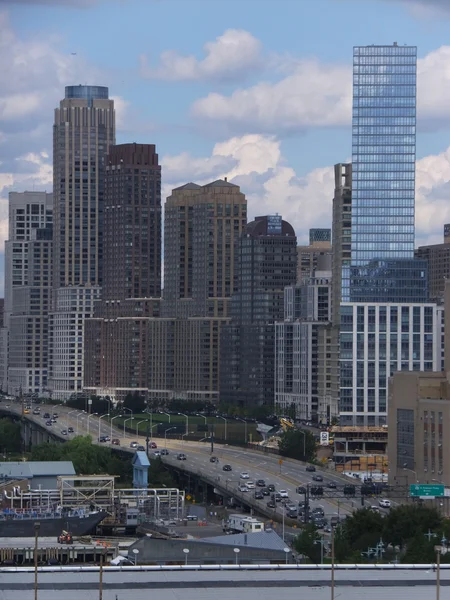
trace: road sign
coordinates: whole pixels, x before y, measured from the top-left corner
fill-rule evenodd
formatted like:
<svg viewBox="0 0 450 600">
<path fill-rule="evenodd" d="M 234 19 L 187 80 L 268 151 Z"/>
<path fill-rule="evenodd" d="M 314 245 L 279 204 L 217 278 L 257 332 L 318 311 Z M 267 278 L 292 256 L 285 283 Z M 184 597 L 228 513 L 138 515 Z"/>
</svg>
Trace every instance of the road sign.
<svg viewBox="0 0 450 600">
<path fill-rule="evenodd" d="M 321 431 L 320 434 L 320 444 L 324 446 L 328 446 L 329 444 L 329 432 L 327 431 Z"/>
<path fill-rule="evenodd" d="M 281 466 L 283 462 L 282 458 L 281 460 L 280 458 L 278 462 L 280 466 Z"/>
<path fill-rule="evenodd" d="M 439 497 L 443 497 L 445 492 L 445 486 L 442 484 L 411 484 L 410 487 L 410 497 L 430 498 Z"/>
</svg>

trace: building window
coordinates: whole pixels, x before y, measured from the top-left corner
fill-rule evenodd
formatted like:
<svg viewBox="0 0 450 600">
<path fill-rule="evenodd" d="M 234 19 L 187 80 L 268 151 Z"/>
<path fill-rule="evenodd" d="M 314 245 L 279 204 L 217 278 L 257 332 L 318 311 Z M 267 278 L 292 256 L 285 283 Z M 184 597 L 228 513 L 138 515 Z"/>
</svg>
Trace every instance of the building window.
<svg viewBox="0 0 450 600">
<path fill-rule="evenodd" d="M 414 411 L 410 409 L 397 409 L 397 467 L 414 470 L 415 463 L 414 450 Z"/>
</svg>

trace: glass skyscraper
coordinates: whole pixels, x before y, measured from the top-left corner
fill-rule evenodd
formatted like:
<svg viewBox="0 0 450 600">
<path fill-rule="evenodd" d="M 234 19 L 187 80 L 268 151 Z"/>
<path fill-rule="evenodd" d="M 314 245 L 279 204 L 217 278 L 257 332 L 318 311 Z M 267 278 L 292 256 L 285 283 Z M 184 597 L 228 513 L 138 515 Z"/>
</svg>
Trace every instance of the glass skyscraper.
<svg viewBox="0 0 450 600">
<path fill-rule="evenodd" d="M 343 275 L 342 300 L 354 302 L 426 302 L 427 288 L 427 271 L 425 261 L 414 260 L 414 218 L 416 139 L 416 81 L 417 47 L 391 45 L 354 47 L 353 66 L 352 194 L 352 253 L 351 265 Z"/>
</svg>

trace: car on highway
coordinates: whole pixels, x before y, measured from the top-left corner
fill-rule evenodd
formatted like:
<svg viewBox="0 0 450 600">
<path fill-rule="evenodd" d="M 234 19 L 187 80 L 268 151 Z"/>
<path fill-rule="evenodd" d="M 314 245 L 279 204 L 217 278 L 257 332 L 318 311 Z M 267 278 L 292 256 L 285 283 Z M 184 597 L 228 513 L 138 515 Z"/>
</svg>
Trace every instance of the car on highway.
<svg viewBox="0 0 450 600">
<path fill-rule="evenodd" d="M 37 408 L 33 410 L 33 415 L 40 415 L 40 410 L 41 409 Z"/>
<path fill-rule="evenodd" d="M 163 455 L 169 455 L 169 450 L 167 448 L 163 448 L 162 450 L 161 448 L 160 454 Z"/>
<path fill-rule="evenodd" d="M 249 488 L 244 484 L 239 484 L 238 489 L 241 492 L 248 492 L 249 490 Z"/>
<path fill-rule="evenodd" d="M 276 504 L 274 500 L 269 500 L 271 501 L 267 502 L 266 506 L 269 508 L 275 509 L 276 508 Z"/>
<path fill-rule="evenodd" d="M 62 429 L 64 430 L 61 430 L 61 435 L 67 436 L 68 435 L 68 431 L 66 429 Z"/>
<path fill-rule="evenodd" d="M 307 492 L 307 491 L 306 487 L 302 486 L 298 486 L 296 489 L 296 492 L 299 494 L 306 494 Z"/>
<path fill-rule="evenodd" d="M 216 463 L 218 462 L 218 458 L 214 456 L 211 456 L 209 460 L 210 460 L 211 463 Z"/>
<path fill-rule="evenodd" d="M 46 426 L 50 427 L 52 426 L 52 422 L 51 420 L 47 420 L 45 423 Z"/>
<path fill-rule="evenodd" d="M 56 419 L 57 419 L 59 415 L 57 415 L 59 414 L 55 412 L 54 414 L 53 412 L 53 418 Z"/>
<path fill-rule="evenodd" d="M 98 438 L 98 441 L 101 443 L 105 443 L 110 440 L 108 440 L 108 436 L 102 436 Z"/>
<path fill-rule="evenodd" d="M 55 424 L 56 422 L 57 424 L 57 419 L 56 418 L 52 418 L 51 421 L 51 423 Z"/>
<path fill-rule="evenodd" d="M 133 449 L 137 448 L 138 446 L 138 442 L 136 441 L 132 441 L 131 443 L 130 441 L 130 445 L 129 447 Z"/>
<path fill-rule="evenodd" d="M 379 506 L 375 505 L 371 505 L 370 507 L 370 511 L 371 510 L 376 513 L 380 513 L 380 509 Z"/>
<path fill-rule="evenodd" d="M 142 445 L 140 445 L 137 447 L 137 451 L 145 452 L 146 450 L 146 448 Z"/>
<path fill-rule="evenodd" d="M 275 488 L 276 489 L 274 484 L 269 484 L 267 487 L 267 488 L 271 493 L 275 492 Z"/>
<path fill-rule="evenodd" d="M 51 416 L 47 411 L 45 414 L 44 412 L 43 418 L 46 419 L 50 419 L 51 417 Z"/>
<path fill-rule="evenodd" d="M 232 471 L 232 469 L 231 465 L 227 464 L 226 464 L 222 466 L 224 472 L 225 471 Z"/>
<path fill-rule="evenodd" d="M 69 428 L 68 426 L 68 433 L 74 433 L 74 428 L 70 426 Z"/>
<path fill-rule="evenodd" d="M 264 487 L 261 491 L 264 497 L 265 496 L 269 496 L 270 494 L 270 492 L 268 488 L 266 487 Z"/>
<path fill-rule="evenodd" d="M 259 480 L 255 480 L 257 481 L 255 482 L 257 487 L 265 487 L 266 485 L 265 480 L 261 479 L 257 479 Z"/>
<path fill-rule="evenodd" d="M 336 487 L 337 487 L 335 482 L 331 481 L 330 480 L 327 484 L 327 487 L 330 489 L 336 489 Z"/>
<path fill-rule="evenodd" d="M 289 496 L 288 491 L 286 490 L 279 490 L 279 494 L 281 498 L 288 498 Z"/>
<path fill-rule="evenodd" d="M 177 456 L 177 460 L 184 461 L 187 459 L 186 455 L 183 453 L 179 453 Z"/>
<path fill-rule="evenodd" d="M 24 409 L 24 414 L 30 414 L 30 410 L 27 408 Z"/>
<path fill-rule="evenodd" d="M 156 450 L 152 453 L 153 455 L 153 456 L 157 457 L 161 456 L 161 452 L 160 450 Z"/>
<path fill-rule="evenodd" d="M 391 506 L 391 501 L 388 499 L 380 499 L 379 502 L 379 506 L 383 508 L 390 508 Z"/>
<path fill-rule="evenodd" d="M 275 493 L 272 497 L 275 501 L 276 503 L 281 502 L 281 498 L 282 499 L 280 494 L 279 493 Z"/>
<path fill-rule="evenodd" d="M 252 481 L 247 481 L 246 484 L 247 488 L 250 489 L 255 489 L 255 483 Z"/>
<path fill-rule="evenodd" d="M 249 473 L 247 472 L 242 472 L 240 475 L 240 479 L 249 479 Z"/>
<path fill-rule="evenodd" d="M 152 449 L 156 449 L 157 448 L 157 444 L 156 443 L 152 441 L 150 445 L 150 446 Z"/>
<path fill-rule="evenodd" d="M 323 480 L 323 476 L 318 474 L 314 475 L 313 474 L 312 480 L 318 482 L 322 482 Z"/>
<path fill-rule="evenodd" d="M 254 498 L 258 500 L 262 500 L 264 497 L 263 492 L 259 490 L 255 490 L 254 494 Z"/>
<path fill-rule="evenodd" d="M 113 438 L 111 442 L 113 446 L 114 445 L 120 446 L 120 440 L 117 438 Z"/>
<path fill-rule="evenodd" d="M 315 466 L 311 465 L 309 465 L 306 467 L 306 471 L 309 472 L 315 472 L 316 470 Z"/>
</svg>

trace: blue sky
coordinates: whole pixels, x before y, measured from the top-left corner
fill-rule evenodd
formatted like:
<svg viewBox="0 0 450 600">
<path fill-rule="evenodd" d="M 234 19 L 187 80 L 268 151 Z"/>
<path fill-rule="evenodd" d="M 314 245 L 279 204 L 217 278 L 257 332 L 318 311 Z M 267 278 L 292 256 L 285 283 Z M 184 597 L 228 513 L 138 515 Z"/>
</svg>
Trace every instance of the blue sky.
<svg viewBox="0 0 450 600">
<path fill-rule="evenodd" d="M 417 243 L 441 241 L 443 222 L 450 222 L 450 41 L 450 0 L 19 0 L 0 0 L 0 243 L 7 237 L 7 195 L 10 190 L 52 189 L 51 145 L 53 109 L 64 94 L 64 85 L 82 83 L 108 85 L 116 103 L 118 126 L 117 140 L 156 143 L 163 167 L 164 192 L 191 179 L 200 183 L 226 175 L 235 181 L 249 197 L 249 215 L 279 211 L 294 225 L 301 243 L 307 240 L 308 227 L 330 226 L 334 164 L 350 158 L 351 124 L 351 66 L 353 45 L 402 43 L 417 44 L 419 54 L 417 176 Z"/>
</svg>

